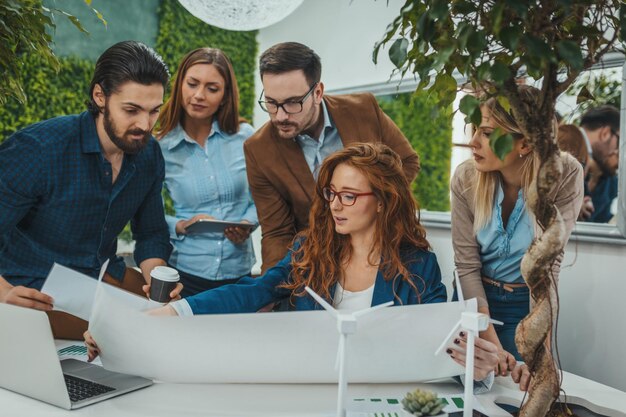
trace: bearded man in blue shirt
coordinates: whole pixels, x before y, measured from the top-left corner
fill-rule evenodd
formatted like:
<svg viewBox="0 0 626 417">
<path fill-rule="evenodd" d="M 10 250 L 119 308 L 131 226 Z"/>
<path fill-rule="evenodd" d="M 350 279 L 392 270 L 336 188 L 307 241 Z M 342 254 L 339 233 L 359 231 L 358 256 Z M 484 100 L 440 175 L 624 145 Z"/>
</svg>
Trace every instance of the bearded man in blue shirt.
<svg viewBox="0 0 626 417">
<path fill-rule="evenodd" d="M 165 265 L 171 251 L 168 230 L 164 215 L 161 192 L 164 175 L 164 162 L 159 146 L 150 133 L 157 119 L 169 77 L 167 66 L 155 51 L 140 42 L 126 41 L 114 45 L 105 51 L 97 61 L 90 88 L 88 111 L 75 115 L 58 117 L 31 125 L 13 135 L 0 145 L 0 302 L 47 311 L 52 310 L 54 300 L 39 291 L 52 265 L 56 262 L 96 278 L 103 262 L 110 260 L 107 270 L 107 281 L 128 288 L 138 288 L 139 292 L 150 282 L 150 272 L 156 265 Z M 127 272 L 122 259 L 116 255 L 117 237 L 129 220 L 136 243 L 134 257 L 142 272 L 138 279 Z"/>
</svg>

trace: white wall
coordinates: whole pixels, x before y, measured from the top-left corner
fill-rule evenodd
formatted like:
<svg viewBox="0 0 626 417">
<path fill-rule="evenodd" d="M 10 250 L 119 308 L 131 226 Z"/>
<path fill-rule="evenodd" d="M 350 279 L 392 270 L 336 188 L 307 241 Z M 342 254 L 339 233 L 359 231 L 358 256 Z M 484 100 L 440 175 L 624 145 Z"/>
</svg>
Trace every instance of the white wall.
<svg viewBox="0 0 626 417">
<path fill-rule="evenodd" d="M 626 315 L 626 277 L 624 259 L 626 259 L 626 246 L 616 246 L 607 244 L 575 242 L 571 241 L 567 246 L 559 281 L 560 315 L 558 324 L 557 341 L 562 368 L 567 371 L 622 390 L 626 391 L 626 326 L 624 322 Z M 454 266 L 452 244 L 449 230 L 430 228 L 427 236 L 437 256 L 450 297 L 452 293 L 450 288 Z"/>
</svg>

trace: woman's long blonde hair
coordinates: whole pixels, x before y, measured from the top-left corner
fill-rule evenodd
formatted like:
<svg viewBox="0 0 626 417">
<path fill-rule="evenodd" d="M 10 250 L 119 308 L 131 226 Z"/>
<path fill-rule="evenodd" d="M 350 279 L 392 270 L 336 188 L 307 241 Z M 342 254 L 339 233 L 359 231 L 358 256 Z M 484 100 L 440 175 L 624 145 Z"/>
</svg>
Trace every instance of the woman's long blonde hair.
<svg viewBox="0 0 626 417">
<path fill-rule="evenodd" d="M 324 298 L 330 299 L 330 288 L 343 278 L 343 266 L 350 258 L 352 254 L 350 236 L 337 233 L 329 204 L 323 197 L 323 189 L 329 186 L 334 172 L 338 165 L 345 164 L 358 169 L 367 179 L 375 196 L 382 207 L 376 219 L 374 242 L 369 258 L 379 253 L 382 264 L 378 267 L 387 281 L 400 277 L 414 287 L 413 278 L 401 260 L 401 248 L 406 246 L 427 250 L 429 246 L 424 229 L 419 220 L 417 203 L 412 195 L 408 181 L 403 173 L 401 157 L 387 146 L 382 144 L 367 144 L 363 143 L 348 147 L 329 156 L 323 163 L 320 168 L 307 230 L 300 233 L 296 239 L 302 238 L 302 244 L 294 253 L 293 269 L 290 281 L 281 286 L 291 290 L 294 296 L 305 295 L 304 288 L 306 284 Z"/>
<path fill-rule="evenodd" d="M 496 171 L 486 172 L 475 171 L 474 185 L 474 231 L 478 232 L 491 220 L 496 186 L 501 179 L 500 173 Z M 481 106 L 489 111 L 495 125 L 506 133 L 511 133 L 515 141 L 524 139 L 524 134 L 512 113 L 507 111 L 501 106 L 496 98 L 492 97 L 486 100 Z M 534 149 L 524 157 L 524 161 L 520 172 L 522 193 L 526 195 L 535 177 L 541 161 Z M 540 92 L 537 88 L 525 85 L 519 87 L 520 93 L 526 96 L 524 101 L 539 103 Z M 553 122 L 553 132 L 556 132 L 556 118 Z"/>
</svg>

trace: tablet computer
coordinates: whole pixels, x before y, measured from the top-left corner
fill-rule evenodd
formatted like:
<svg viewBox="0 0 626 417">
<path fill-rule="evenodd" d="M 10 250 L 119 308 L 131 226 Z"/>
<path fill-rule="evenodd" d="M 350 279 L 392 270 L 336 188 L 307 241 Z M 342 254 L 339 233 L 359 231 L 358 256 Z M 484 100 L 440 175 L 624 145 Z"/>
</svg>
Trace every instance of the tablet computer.
<svg viewBox="0 0 626 417">
<path fill-rule="evenodd" d="M 186 232 L 190 234 L 213 233 L 224 233 L 224 229 L 228 227 L 241 227 L 247 229 L 253 229 L 254 225 L 249 223 L 241 222 L 227 221 L 212 219 L 200 219 L 185 228 Z"/>
</svg>

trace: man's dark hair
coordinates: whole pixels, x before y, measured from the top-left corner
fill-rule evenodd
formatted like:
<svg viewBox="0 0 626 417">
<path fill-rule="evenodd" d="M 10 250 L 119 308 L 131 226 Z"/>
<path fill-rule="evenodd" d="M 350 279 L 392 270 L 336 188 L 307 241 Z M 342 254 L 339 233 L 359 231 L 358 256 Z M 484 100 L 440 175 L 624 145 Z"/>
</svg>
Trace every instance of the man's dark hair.
<svg viewBox="0 0 626 417">
<path fill-rule="evenodd" d="M 275 45 L 264 51 L 259 60 L 259 65 L 261 80 L 265 73 L 276 74 L 280 74 L 291 71 L 300 70 L 304 72 L 307 82 L 311 86 L 321 80 L 321 61 L 319 56 L 310 48 L 305 45 L 295 42 L 286 42 Z"/>
<path fill-rule="evenodd" d="M 100 85 L 106 97 L 118 91 L 120 86 L 126 82 L 131 81 L 145 85 L 150 85 L 156 83 L 162 84 L 165 90 L 170 74 L 167 66 L 161 57 L 151 48 L 142 43 L 135 41 L 124 41 L 116 44 L 107 49 L 98 59 L 90 85 L 89 96 L 87 107 L 94 117 L 102 111 L 93 98 L 93 91 L 96 84 Z"/>
<path fill-rule="evenodd" d="M 612 131 L 619 134 L 620 128 L 620 115 L 618 109 L 611 105 L 603 105 L 598 107 L 590 109 L 582 115 L 580 122 L 580 126 L 592 131 L 601 128 L 608 125 Z"/>
</svg>

